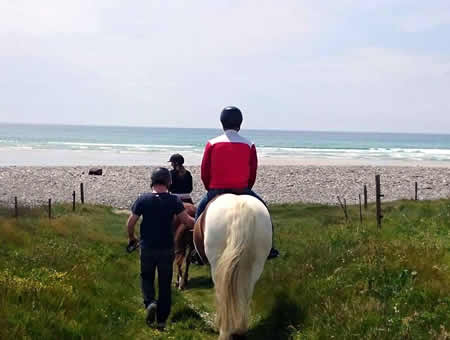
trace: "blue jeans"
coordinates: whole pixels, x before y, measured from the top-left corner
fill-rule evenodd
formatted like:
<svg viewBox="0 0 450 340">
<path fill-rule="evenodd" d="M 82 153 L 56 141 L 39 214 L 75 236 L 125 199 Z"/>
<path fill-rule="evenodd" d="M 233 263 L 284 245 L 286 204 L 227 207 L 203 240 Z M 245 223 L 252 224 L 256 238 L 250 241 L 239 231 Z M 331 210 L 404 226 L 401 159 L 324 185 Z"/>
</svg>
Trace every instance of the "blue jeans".
<svg viewBox="0 0 450 340">
<path fill-rule="evenodd" d="M 235 193 L 233 189 L 210 189 L 202 198 L 197 207 L 195 218 L 196 221 L 198 218 L 205 209 L 208 203 L 215 197 L 222 194 L 229 193 Z M 261 197 L 257 195 L 254 191 L 248 188 L 241 191 L 243 192 L 238 194 L 244 194 L 252 196 L 256 198 L 260 201 L 267 207 L 266 203 L 265 203 Z M 272 231 L 273 229 L 273 222 L 272 224 Z"/>
</svg>

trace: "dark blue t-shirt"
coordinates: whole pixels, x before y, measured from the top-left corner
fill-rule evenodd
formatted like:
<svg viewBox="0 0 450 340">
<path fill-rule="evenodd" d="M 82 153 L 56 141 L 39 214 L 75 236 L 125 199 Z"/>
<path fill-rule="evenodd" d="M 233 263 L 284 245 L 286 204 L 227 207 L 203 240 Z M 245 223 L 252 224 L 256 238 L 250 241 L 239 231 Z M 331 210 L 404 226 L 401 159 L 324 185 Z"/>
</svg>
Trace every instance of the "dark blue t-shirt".
<svg viewBox="0 0 450 340">
<path fill-rule="evenodd" d="M 144 248 L 169 249 L 174 247 L 174 238 L 172 224 L 174 215 L 181 213 L 184 209 L 182 201 L 176 196 L 169 193 L 147 193 L 140 196 L 132 206 L 132 213 L 139 216 L 144 216 L 140 226 L 141 246 Z"/>
</svg>

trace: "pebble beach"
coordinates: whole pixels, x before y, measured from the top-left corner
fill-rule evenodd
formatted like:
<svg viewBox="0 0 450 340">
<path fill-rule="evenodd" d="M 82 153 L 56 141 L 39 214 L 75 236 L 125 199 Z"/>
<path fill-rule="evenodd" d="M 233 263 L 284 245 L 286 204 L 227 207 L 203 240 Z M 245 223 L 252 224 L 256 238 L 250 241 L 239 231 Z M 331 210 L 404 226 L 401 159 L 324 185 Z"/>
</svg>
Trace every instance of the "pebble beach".
<svg viewBox="0 0 450 340">
<path fill-rule="evenodd" d="M 450 198 L 450 167 L 393 166 L 353 165 L 261 165 L 258 170 L 257 180 L 253 189 L 270 204 L 303 202 L 327 204 L 338 204 L 337 195 L 351 204 L 358 202 L 358 195 L 363 193 L 363 186 L 367 185 L 369 202 L 375 201 L 375 174 L 381 175 L 381 188 L 385 201 L 414 198 L 416 180 L 418 184 L 418 197 L 422 200 Z M 104 173 L 100 176 L 87 175 L 90 167 L 82 166 L 39 167 L 35 166 L 0 166 L 0 206 L 14 207 L 14 196 L 16 196 L 20 206 L 38 206 L 47 204 L 49 197 L 54 202 L 72 202 L 72 192 L 76 190 L 76 198 L 79 203 L 80 182 L 84 185 L 86 203 L 105 205 L 128 210 L 139 194 L 150 191 L 150 176 L 153 166 L 101 166 Z M 200 179 L 200 166 L 186 166 L 192 174 L 194 181 L 193 200 L 197 203 L 205 191 Z"/>
</svg>

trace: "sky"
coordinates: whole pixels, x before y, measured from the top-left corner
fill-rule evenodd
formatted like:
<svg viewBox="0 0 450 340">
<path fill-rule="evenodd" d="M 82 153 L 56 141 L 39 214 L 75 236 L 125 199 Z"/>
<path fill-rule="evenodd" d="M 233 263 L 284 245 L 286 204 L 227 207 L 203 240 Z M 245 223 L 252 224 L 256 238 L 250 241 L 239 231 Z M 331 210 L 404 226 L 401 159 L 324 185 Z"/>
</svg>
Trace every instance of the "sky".
<svg viewBox="0 0 450 340">
<path fill-rule="evenodd" d="M 450 133 L 450 1 L 446 0 L 316 0 L 312 1 L 294 0 L 191 1 L 45 0 L 0 0 L 0 122 L 218 128 L 220 112 L 227 105 L 237 105 L 244 113 L 243 128 L 260 129 Z"/>
</svg>

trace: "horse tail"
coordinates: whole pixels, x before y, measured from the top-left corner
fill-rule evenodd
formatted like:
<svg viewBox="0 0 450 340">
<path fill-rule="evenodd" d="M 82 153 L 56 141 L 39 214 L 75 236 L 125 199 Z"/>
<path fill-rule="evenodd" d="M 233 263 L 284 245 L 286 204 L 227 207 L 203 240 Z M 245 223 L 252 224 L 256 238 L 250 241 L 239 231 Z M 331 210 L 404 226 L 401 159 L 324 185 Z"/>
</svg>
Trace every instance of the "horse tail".
<svg viewBox="0 0 450 340">
<path fill-rule="evenodd" d="M 249 318 L 249 306 L 252 287 L 250 283 L 251 268 L 250 267 L 254 257 L 254 246 L 252 241 L 256 223 L 255 213 L 245 200 L 239 200 L 235 203 L 237 205 L 227 232 L 227 240 L 225 248 L 221 256 L 218 260 L 215 272 L 215 284 L 217 313 L 216 318 L 217 325 L 225 329 L 232 330 L 237 334 L 241 331 L 245 332 L 248 328 Z"/>
</svg>

